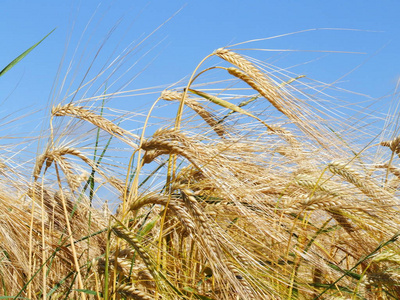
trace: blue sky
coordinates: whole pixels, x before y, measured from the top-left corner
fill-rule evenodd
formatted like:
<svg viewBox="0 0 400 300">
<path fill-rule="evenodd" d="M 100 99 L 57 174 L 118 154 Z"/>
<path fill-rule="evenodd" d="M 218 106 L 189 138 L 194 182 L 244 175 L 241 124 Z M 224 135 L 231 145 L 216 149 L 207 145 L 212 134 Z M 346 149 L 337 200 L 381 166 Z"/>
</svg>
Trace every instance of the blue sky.
<svg viewBox="0 0 400 300">
<path fill-rule="evenodd" d="M 307 50 L 296 52 L 270 52 L 248 51 L 243 53 L 264 60 L 270 60 L 281 68 L 293 67 L 294 72 L 329 83 L 337 80 L 340 87 L 377 98 L 393 94 L 400 72 L 400 24 L 398 17 L 400 2 L 396 1 L 260 1 L 208 1 L 125 1 L 96 1 L 92 0 L 78 1 L 25 1 L 3 0 L 1 4 L 0 31 L 1 35 L 0 68 L 6 65 L 18 55 L 56 27 L 56 31 L 6 75 L 0 78 L 0 112 L 4 116 L 14 112 L 18 115 L 33 109 L 45 108 L 48 104 L 49 97 L 66 44 L 67 37 L 71 34 L 65 64 L 70 62 L 74 49 L 78 49 L 78 57 L 86 44 L 86 54 L 93 54 L 104 39 L 108 31 L 121 20 L 118 26 L 97 59 L 99 64 L 115 56 L 132 42 L 141 40 L 176 13 L 164 26 L 142 44 L 137 53 L 137 57 L 133 56 L 124 67 L 128 68 L 148 51 L 151 51 L 131 69 L 125 78 L 131 78 L 141 73 L 127 88 L 134 89 L 174 83 L 190 74 L 201 59 L 219 47 L 254 39 L 266 38 L 309 29 L 328 28 L 355 29 L 351 30 L 316 30 L 258 42 L 242 46 L 248 48 Z M 90 19 L 89 29 L 83 35 L 81 47 L 77 48 L 77 43 Z M 324 50 L 364 53 L 360 54 L 319 52 Z M 81 65 L 80 74 L 89 66 L 86 57 Z M 59 74 L 64 77 L 65 67 Z M 121 103 L 129 108 L 129 102 Z M 152 101 L 144 97 L 142 101 Z M 354 69 L 348 76 L 342 77 Z"/>
</svg>

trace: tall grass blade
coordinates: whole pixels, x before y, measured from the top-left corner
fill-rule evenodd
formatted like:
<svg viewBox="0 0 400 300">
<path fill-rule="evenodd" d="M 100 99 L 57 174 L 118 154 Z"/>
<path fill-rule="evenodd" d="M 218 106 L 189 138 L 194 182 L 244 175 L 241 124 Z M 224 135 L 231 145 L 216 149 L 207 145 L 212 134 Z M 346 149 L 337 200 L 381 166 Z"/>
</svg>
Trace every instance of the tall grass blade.
<svg viewBox="0 0 400 300">
<path fill-rule="evenodd" d="M 12 68 L 27 55 L 35 48 L 45 39 L 53 32 L 54 32 L 56 28 L 50 32 L 43 38 L 38 42 L 29 48 L 17 57 L 11 62 L 2 70 L 0 72 L 0 77 L 2 76 Z"/>
</svg>

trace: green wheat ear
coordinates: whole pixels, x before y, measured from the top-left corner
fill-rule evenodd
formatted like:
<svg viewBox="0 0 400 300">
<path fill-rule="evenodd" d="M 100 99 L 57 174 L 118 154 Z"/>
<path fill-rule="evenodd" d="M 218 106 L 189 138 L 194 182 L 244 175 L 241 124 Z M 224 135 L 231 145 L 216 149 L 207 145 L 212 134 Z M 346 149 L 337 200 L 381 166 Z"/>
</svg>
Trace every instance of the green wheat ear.
<svg viewBox="0 0 400 300">
<path fill-rule="evenodd" d="M 55 28 L 44 37 L 38 42 L 29 48 L 17 57 L 2 70 L 0 72 L 0 77 L 2 76 L 12 68 L 21 60 L 27 55 L 35 48 L 45 39 L 53 32 L 54 32 L 56 28 Z"/>
<path fill-rule="evenodd" d="M 267 127 L 269 129 L 273 131 L 272 127 L 271 127 L 259 118 L 250 113 L 238 106 L 234 104 L 222 99 L 204 92 L 199 91 L 192 89 L 187 89 L 191 92 L 214 103 L 225 108 L 230 109 L 230 110 L 253 118 L 257 120 Z"/>
</svg>

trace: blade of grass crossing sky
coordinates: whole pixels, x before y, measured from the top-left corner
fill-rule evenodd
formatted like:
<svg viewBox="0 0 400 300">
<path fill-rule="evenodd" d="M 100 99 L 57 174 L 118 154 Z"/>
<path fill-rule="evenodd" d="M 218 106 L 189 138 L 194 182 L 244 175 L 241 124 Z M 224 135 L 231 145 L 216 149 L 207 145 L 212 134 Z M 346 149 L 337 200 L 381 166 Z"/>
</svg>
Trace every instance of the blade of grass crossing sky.
<svg viewBox="0 0 400 300">
<path fill-rule="evenodd" d="M 29 48 L 17 57 L 2 70 L 0 72 L 0 77 L 2 76 L 12 68 L 27 55 L 35 48 L 45 39 L 56 29 L 54 29 L 43 38 L 38 42 Z"/>
</svg>

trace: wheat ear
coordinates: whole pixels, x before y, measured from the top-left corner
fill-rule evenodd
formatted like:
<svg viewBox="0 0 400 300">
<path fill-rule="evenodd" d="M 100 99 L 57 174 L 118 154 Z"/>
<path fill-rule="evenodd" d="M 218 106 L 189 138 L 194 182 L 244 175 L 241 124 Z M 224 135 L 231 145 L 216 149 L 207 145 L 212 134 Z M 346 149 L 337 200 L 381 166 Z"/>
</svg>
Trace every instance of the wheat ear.
<svg viewBox="0 0 400 300">
<path fill-rule="evenodd" d="M 179 145 L 174 141 L 165 140 L 164 138 L 155 138 L 150 140 L 149 140 L 142 143 L 141 148 L 142 149 L 149 152 L 144 155 L 143 159 L 144 163 L 148 163 L 155 159 L 158 156 L 164 154 L 176 154 L 180 155 L 184 157 L 196 168 L 202 170 L 194 158 L 188 150 L 183 147 Z"/>
<path fill-rule="evenodd" d="M 186 233 L 191 234 L 195 234 L 195 225 L 186 209 L 182 204 L 182 201 L 174 198 L 170 199 L 166 196 L 159 195 L 155 194 L 151 194 L 135 201 L 130 207 L 131 210 L 137 210 L 145 205 L 152 204 L 157 204 L 162 205 L 166 207 L 168 204 L 168 209 L 172 210 L 182 224 L 184 228 Z"/>
<path fill-rule="evenodd" d="M 350 168 L 347 164 L 339 162 L 331 162 L 328 166 L 330 171 L 335 174 L 339 175 L 350 183 L 357 187 L 364 194 L 379 203 L 382 203 L 396 205 L 391 200 L 391 195 L 385 190 L 380 188 L 375 184 L 367 178 L 363 178 L 354 170 Z"/>
<path fill-rule="evenodd" d="M 239 272 L 235 266 L 228 260 L 222 257 L 222 252 L 219 243 L 221 243 L 219 240 L 220 235 L 215 233 L 212 229 L 214 228 L 213 224 L 208 221 L 204 213 L 200 208 L 196 199 L 193 192 L 187 188 L 182 191 L 184 202 L 188 208 L 200 229 L 201 238 L 204 240 L 205 246 L 210 248 L 210 253 L 215 260 L 216 258 L 218 262 L 223 262 L 225 267 L 229 270 L 236 282 L 240 284 L 241 290 L 237 292 L 245 294 L 247 299 L 254 299 L 253 293 L 247 281 L 245 280 L 239 280 L 237 279 L 242 278 L 239 274 Z"/>
<path fill-rule="evenodd" d="M 228 72 L 232 75 L 244 81 L 257 91 L 272 104 L 275 108 L 297 124 L 301 128 L 316 139 L 322 146 L 326 147 L 326 145 L 320 140 L 321 134 L 306 121 L 304 121 L 300 118 L 303 114 L 290 99 L 283 100 L 281 95 L 278 93 L 277 88 L 272 82 L 272 80 L 259 70 L 257 67 L 242 56 L 232 51 L 222 48 L 215 51 L 214 54 L 239 68 L 240 70 L 233 68 L 228 68 Z"/>
<path fill-rule="evenodd" d="M 136 289 L 136 287 L 130 284 L 126 283 L 127 284 L 122 284 L 117 287 L 117 292 L 122 294 L 132 299 L 137 300 L 151 300 L 155 299 L 151 296 L 143 292 Z"/>
<path fill-rule="evenodd" d="M 56 149 L 47 151 L 38 158 L 35 165 L 34 172 L 34 177 L 35 181 L 37 181 L 43 167 L 44 163 L 46 163 L 46 170 L 51 166 L 54 161 L 58 162 L 63 172 L 67 176 L 67 180 L 72 190 L 80 184 L 76 179 L 76 178 L 73 174 L 71 165 L 66 161 L 65 155 L 70 155 L 75 156 L 79 158 L 92 168 L 100 175 L 109 183 L 120 192 L 122 193 L 125 191 L 124 184 L 119 180 L 113 177 L 109 177 L 102 171 L 98 167 L 93 161 L 86 157 L 83 153 L 76 149 L 68 147 L 61 147 Z"/>
<path fill-rule="evenodd" d="M 386 147 L 389 147 L 391 150 L 393 152 L 400 156 L 400 146 L 399 148 L 400 140 L 400 136 L 394 138 L 391 140 L 387 141 L 383 141 L 379 144 Z"/>
<path fill-rule="evenodd" d="M 149 255 L 143 247 L 140 242 L 133 233 L 128 230 L 124 228 L 122 224 L 116 224 L 118 225 L 114 225 L 112 229 L 115 234 L 130 244 L 137 252 L 143 261 L 153 277 L 154 278 L 158 278 L 154 265 Z"/>
<path fill-rule="evenodd" d="M 60 105 L 53 107 L 52 112 L 51 112 L 53 116 L 69 116 L 84 120 L 91 123 L 123 141 L 135 149 L 137 149 L 137 144 L 131 141 L 132 140 L 125 137 L 129 136 L 139 140 L 139 137 L 123 129 L 112 122 L 101 116 L 96 114 L 91 111 L 75 105 L 71 103 L 64 105 L 65 106 Z"/>
<path fill-rule="evenodd" d="M 219 48 L 213 53 L 222 59 L 236 66 L 242 70 L 250 76 L 254 78 L 264 78 L 265 76 L 261 71 L 246 59 L 242 56 L 239 54 L 224 48 Z"/>
</svg>

